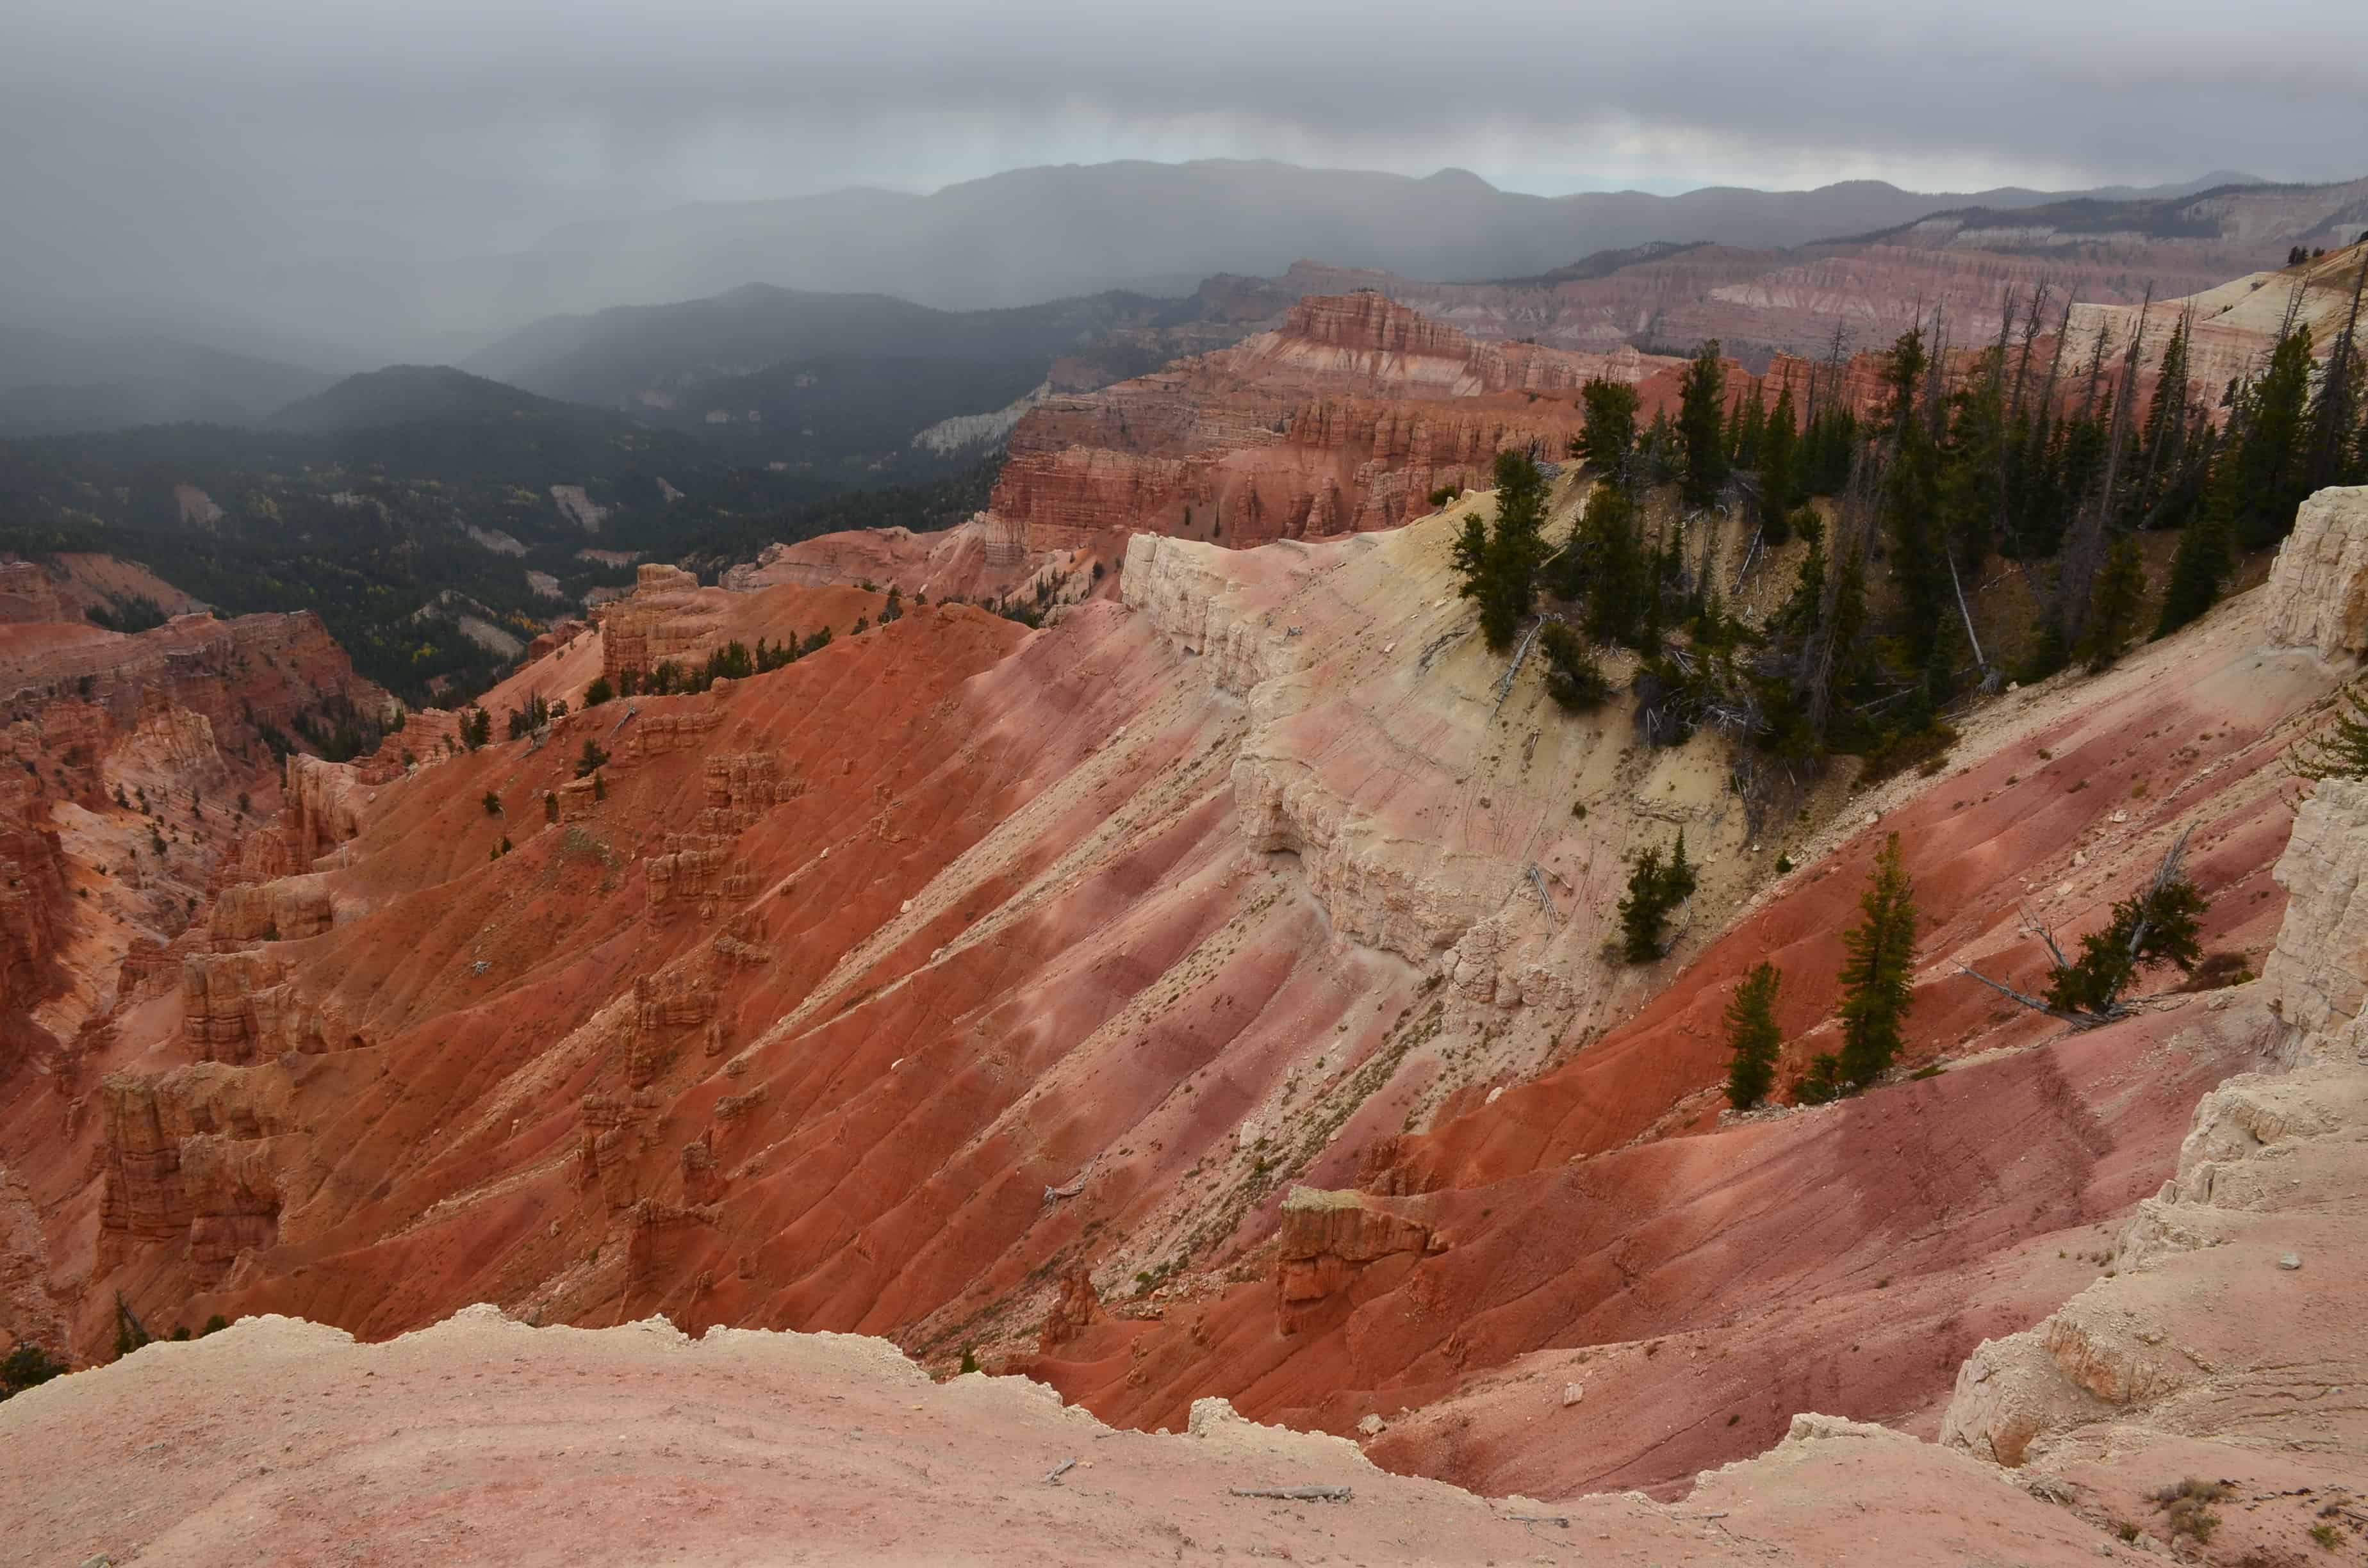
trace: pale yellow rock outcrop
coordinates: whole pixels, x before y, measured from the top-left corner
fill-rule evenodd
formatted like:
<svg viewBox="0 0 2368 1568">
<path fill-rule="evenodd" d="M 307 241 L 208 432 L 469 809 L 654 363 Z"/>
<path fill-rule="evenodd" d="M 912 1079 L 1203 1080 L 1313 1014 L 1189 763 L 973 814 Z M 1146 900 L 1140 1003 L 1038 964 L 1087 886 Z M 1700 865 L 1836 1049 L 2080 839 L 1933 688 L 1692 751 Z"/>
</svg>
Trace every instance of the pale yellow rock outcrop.
<svg viewBox="0 0 2368 1568">
<path fill-rule="evenodd" d="M 2368 653 L 2368 486 L 2325 488 L 2301 503 L 2293 531 L 2278 553 L 2263 592 L 2268 601 L 2268 638 L 2272 646 L 2309 648 L 2328 658 L 2351 658 Z"/>
</svg>

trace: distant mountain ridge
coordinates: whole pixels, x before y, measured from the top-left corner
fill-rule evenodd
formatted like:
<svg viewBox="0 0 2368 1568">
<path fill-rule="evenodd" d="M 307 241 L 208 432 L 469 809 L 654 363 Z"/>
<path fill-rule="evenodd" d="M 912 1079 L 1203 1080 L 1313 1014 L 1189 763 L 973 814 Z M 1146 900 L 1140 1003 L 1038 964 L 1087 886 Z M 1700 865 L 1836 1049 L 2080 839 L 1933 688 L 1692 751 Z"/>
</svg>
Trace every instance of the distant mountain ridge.
<svg viewBox="0 0 2368 1568">
<path fill-rule="evenodd" d="M 1588 255 L 1663 241 L 1772 247 L 1896 226 L 1937 210 L 1975 208 L 2007 210 L 2059 201 L 2068 195 L 2009 187 L 1970 193 L 1917 193 L 1867 179 L 1782 192 L 1713 187 L 1668 197 L 1633 190 L 1540 197 L 1500 190 L 1469 171 L 1445 170 L 1427 177 L 1238 159 L 1169 165 L 1137 161 L 1019 169 L 917 195 L 860 187 L 771 201 L 689 206 L 646 216 L 565 226 L 523 252 L 471 263 L 459 285 L 476 320 L 518 320 L 536 308 L 585 311 L 622 300 L 680 299 L 722 293 L 755 280 L 807 290 L 883 293 L 945 310 L 1013 306 L 1116 290 L 1180 293 L 1212 273 L 1269 274 L 1304 256 L 1434 279 L 1537 277 Z"/>
<path fill-rule="evenodd" d="M 270 429 L 294 434 L 318 435 L 395 426 L 424 422 L 484 421 L 535 415 L 599 418 L 592 409 L 575 409 L 497 381 L 480 377 L 450 366 L 397 365 L 354 375 L 276 411 L 266 423 Z"/>
<path fill-rule="evenodd" d="M 326 388 L 336 378 L 322 370 L 227 351 L 162 334 L 142 331 L 110 333 L 0 324 L 0 437 L 45 436 L 84 430 L 193 421 L 234 424 L 250 423 L 297 399 Z"/>
<path fill-rule="evenodd" d="M 1933 211 L 1910 222 L 1851 236 L 1837 243 L 1873 243 L 1906 239 L 1930 244 L 1936 232 L 1948 232 L 1950 239 L 1996 249 L 1999 231 L 2024 235 L 2028 244 L 2045 244 L 2079 237 L 2112 235 L 2167 240 L 2212 240 L 2258 237 L 2340 243 L 2354 236 L 2340 232 L 2351 223 L 2368 223 L 2368 178 L 2325 185 L 2276 185 L 2239 177 L 2194 190 L 2169 193 L 2142 192 L 2124 198 L 2091 193 L 2009 208 L 1987 203 Z"/>
<path fill-rule="evenodd" d="M 1176 313 L 1176 301 L 1111 290 L 1006 310 L 952 312 L 880 292 L 829 293 L 744 282 L 712 297 L 546 317 L 509 334 L 467 359 L 468 369 L 551 396 L 612 406 L 695 366 L 709 375 L 747 375 L 791 359 L 846 353 L 917 356 L 967 363 L 1040 359 L 1073 348 L 1116 326 L 1157 324 Z"/>
</svg>

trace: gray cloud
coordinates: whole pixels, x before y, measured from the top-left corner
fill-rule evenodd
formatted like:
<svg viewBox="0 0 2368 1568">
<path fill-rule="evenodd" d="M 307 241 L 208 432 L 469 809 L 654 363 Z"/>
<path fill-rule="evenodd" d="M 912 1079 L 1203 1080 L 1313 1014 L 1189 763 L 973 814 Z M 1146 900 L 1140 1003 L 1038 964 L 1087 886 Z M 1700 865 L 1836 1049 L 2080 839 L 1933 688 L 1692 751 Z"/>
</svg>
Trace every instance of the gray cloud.
<svg viewBox="0 0 2368 1568">
<path fill-rule="evenodd" d="M 1869 176 L 1919 189 L 2164 182 L 2225 167 L 2290 180 L 2351 176 L 2368 143 L 2368 8 L 2345 0 L 2276 0 L 2254 6 L 2014 0 L 1973 8 L 1873 0 L 1573 6 L 1533 0 L 1128 6 L 1063 0 L 819 6 L 738 0 L 414 0 L 399 6 L 323 0 L 16 0 L 0 58 L 0 217 L 20 297 L 68 301 L 189 297 L 274 313 L 274 295 L 311 290 L 320 269 L 519 249 L 557 224 L 690 202 L 763 199 L 864 183 L 920 191 L 1019 165 L 1249 155 L 1417 174 L 1467 166 L 1505 188 L 1539 192 L 1724 183 L 1792 187 Z"/>
</svg>

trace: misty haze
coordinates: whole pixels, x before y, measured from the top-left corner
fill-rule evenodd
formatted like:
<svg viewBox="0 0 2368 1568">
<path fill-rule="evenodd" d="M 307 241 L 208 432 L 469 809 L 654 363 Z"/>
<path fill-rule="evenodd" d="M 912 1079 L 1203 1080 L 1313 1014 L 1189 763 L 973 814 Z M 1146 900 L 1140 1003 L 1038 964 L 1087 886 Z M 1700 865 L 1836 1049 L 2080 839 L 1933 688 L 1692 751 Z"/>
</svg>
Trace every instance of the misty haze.
<svg viewBox="0 0 2368 1568">
<path fill-rule="evenodd" d="M 0 43 L 0 1564 L 1166 1562 L 2306 1564 L 2368 1552 L 2368 1343 L 2357 1324 L 2368 1172 L 2368 9 L 2352 4 L 1565 6 L 946 4 L 11 0 Z"/>
</svg>

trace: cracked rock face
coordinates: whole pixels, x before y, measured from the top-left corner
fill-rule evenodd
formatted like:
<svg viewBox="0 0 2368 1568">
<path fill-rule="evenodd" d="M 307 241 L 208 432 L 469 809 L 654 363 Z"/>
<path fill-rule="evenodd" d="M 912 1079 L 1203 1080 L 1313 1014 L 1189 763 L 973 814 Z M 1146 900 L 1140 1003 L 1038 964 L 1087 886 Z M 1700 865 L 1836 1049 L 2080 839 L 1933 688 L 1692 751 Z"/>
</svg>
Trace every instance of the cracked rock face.
<svg viewBox="0 0 2368 1568">
<path fill-rule="evenodd" d="M 2356 657 L 2368 653 L 2368 486 L 2328 487 L 2304 501 L 2297 513 L 2294 528 L 2280 551 L 2264 590 L 2269 602 L 2268 641 L 2274 646 L 2310 649 L 2328 658 Z"/>
<path fill-rule="evenodd" d="M 2297 816 L 2289 846 L 2273 875 L 2288 891 L 2290 904 L 2275 947 L 2264 966 L 2264 985 L 2286 1023 L 2307 1035 L 2324 1037 L 2323 1045 L 2360 1053 L 2360 1015 L 2368 993 L 2368 781 L 2323 780 Z M 2361 510 L 2363 533 L 2368 533 L 2368 505 Z"/>
</svg>

